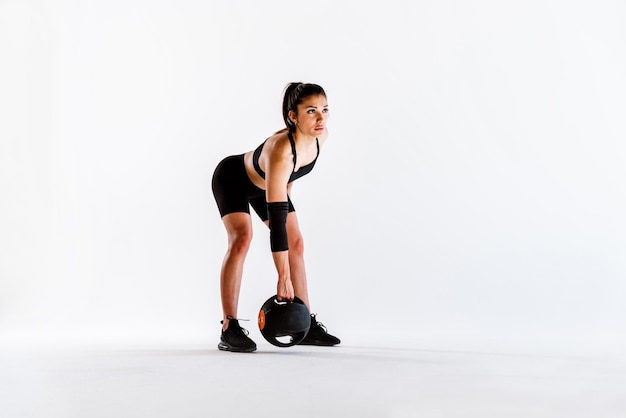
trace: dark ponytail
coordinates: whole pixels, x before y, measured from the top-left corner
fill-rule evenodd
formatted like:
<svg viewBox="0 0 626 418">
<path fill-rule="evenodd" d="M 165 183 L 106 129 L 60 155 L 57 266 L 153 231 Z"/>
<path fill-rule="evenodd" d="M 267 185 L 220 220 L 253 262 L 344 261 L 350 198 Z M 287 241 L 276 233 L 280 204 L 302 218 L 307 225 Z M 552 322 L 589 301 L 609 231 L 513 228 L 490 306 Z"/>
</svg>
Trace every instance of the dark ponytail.
<svg viewBox="0 0 626 418">
<path fill-rule="evenodd" d="M 326 97 L 326 93 L 322 87 L 316 84 L 297 82 L 292 82 L 287 85 L 284 91 L 282 108 L 283 118 L 286 126 L 290 133 L 295 131 L 295 125 L 289 118 L 289 111 L 291 110 L 297 113 L 297 106 L 305 99 L 311 96 L 321 95 Z"/>
</svg>

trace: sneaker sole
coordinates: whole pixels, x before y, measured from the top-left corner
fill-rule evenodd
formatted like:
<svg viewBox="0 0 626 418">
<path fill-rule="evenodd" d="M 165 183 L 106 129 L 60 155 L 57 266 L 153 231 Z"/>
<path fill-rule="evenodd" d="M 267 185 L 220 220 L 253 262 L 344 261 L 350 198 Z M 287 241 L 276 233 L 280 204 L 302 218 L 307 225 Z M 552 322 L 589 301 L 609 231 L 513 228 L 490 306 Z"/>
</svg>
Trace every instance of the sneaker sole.
<svg viewBox="0 0 626 418">
<path fill-rule="evenodd" d="M 245 353 L 249 352 L 253 352 L 256 350 L 256 346 L 251 348 L 244 348 L 234 347 L 224 343 L 220 342 L 218 345 L 218 349 L 221 351 L 238 352 Z"/>
<path fill-rule="evenodd" d="M 319 341 L 303 341 L 301 342 L 300 342 L 296 345 L 301 345 L 320 346 L 328 346 L 326 347 L 334 346 L 340 344 L 340 342 L 332 343 L 323 342 Z"/>
</svg>

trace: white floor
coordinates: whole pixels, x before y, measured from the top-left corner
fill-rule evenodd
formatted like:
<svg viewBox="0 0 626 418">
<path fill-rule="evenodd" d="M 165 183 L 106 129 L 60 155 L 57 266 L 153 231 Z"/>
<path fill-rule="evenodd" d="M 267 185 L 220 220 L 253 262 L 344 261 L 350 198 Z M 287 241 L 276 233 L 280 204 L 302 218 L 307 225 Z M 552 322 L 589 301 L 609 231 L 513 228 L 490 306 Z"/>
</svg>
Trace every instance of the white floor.
<svg viewBox="0 0 626 418">
<path fill-rule="evenodd" d="M 255 354 L 220 353 L 214 346 L 86 349 L 0 349 L 0 416 L 8 418 L 38 418 L 215 417 L 429 417 L 618 418 L 626 417 L 626 355 L 616 354 L 607 355 L 509 352 L 408 347 L 392 348 L 345 345 L 332 348 L 308 347 L 277 348 L 262 342 Z"/>
</svg>

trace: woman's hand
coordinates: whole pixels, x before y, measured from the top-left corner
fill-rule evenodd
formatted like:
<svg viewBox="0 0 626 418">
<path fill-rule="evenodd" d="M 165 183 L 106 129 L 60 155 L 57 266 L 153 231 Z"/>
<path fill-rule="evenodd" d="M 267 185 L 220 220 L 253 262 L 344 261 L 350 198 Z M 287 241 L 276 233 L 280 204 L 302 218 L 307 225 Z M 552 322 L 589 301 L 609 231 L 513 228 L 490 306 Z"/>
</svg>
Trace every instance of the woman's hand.
<svg viewBox="0 0 626 418">
<path fill-rule="evenodd" d="M 292 301 L 294 298 L 294 292 L 293 285 L 291 279 L 279 279 L 277 286 L 277 296 L 279 301 Z"/>
</svg>

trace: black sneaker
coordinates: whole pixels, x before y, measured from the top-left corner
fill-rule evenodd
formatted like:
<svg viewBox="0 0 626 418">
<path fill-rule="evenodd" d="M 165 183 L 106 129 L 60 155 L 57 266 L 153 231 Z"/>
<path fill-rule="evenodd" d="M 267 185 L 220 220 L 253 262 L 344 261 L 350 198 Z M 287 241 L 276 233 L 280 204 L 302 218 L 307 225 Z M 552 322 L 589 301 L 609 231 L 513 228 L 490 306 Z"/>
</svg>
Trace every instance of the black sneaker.
<svg viewBox="0 0 626 418">
<path fill-rule="evenodd" d="M 218 345 L 218 349 L 223 351 L 240 352 L 251 352 L 255 351 L 257 347 L 253 340 L 248 337 L 248 331 L 239 325 L 238 319 L 228 317 L 229 321 L 228 327 L 225 331 L 222 330 L 220 341 Z M 219 322 L 223 324 L 223 320 Z"/>
<path fill-rule="evenodd" d="M 316 315 L 312 313 L 311 318 L 311 325 L 308 333 L 302 341 L 297 344 L 300 345 L 332 346 L 336 345 L 340 343 L 340 339 L 332 335 L 328 334 L 325 326 L 321 323 L 316 320 Z"/>
</svg>

